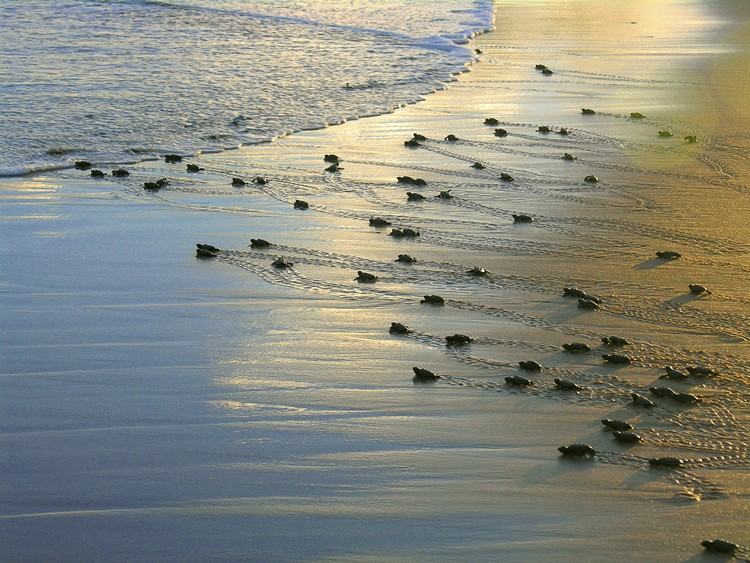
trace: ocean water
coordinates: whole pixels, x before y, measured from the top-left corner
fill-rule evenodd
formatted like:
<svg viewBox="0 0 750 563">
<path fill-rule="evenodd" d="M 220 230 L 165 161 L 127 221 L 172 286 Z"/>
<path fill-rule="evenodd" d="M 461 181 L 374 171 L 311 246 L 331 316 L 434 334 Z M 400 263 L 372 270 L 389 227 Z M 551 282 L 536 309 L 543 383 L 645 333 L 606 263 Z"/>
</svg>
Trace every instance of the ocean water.
<svg viewBox="0 0 750 563">
<path fill-rule="evenodd" d="M 0 54 L 0 125 L 4 138 L 0 159 L 0 175 L 13 175 L 69 165 L 76 159 L 112 162 L 138 161 L 167 152 L 188 154 L 268 141 L 281 135 L 390 111 L 444 85 L 472 59 L 472 52 L 463 45 L 470 36 L 491 27 L 492 3 L 488 0 L 453 0 L 446 2 L 396 0 L 328 1 L 244 0 L 96 1 L 6 0 L 0 3 Z"/>
</svg>

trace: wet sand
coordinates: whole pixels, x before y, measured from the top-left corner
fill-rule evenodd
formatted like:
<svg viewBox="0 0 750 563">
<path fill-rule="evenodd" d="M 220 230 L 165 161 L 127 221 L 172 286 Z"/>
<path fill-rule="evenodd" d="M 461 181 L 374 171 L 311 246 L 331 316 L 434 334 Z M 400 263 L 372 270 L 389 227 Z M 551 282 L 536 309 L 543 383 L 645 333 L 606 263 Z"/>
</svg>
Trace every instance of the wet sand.
<svg viewBox="0 0 750 563">
<path fill-rule="evenodd" d="M 270 144 L 187 160 L 206 169 L 197 175 L 159 161 L 129 167 L 130 178 L 93 180 L 74 170 L 0 181 L 2 239 L 2 362 L 0 369 L 0 541 L 3 560 L 472 560 L 711 561 L 699 541 L 719 537 L 750 546 L 748 360 L 749 181 L 747 92 L 747 12 L 742 3 L 640 2 L 617 7 L 599 2 L 497 2 L 496 30 L 476 39 L 480 60 L 447 89 L 395 113 L 286 137 Z M 628 419 L 644 441 L 627 447 L 602 429 L 601 418 Z M 681 370 L 696 363 L 712 367 L 719 375 L 676 381 L 658 379 L 667 364 Z M 571 285 L 602 298 L 600 310 L 583 310 L 561 292 Z M 562 460 L 557 446 L 589 442 L 599 453 L 591 460 Z M 656 384 L 695 394 L 704 401 L 690 406 L 648 392 Z M 419 365 L 442 376 L 435 384 L 414 385 L 411 368 Z M 679 469 L 649 469 L 648 459 L 666 455 L 686 460 Z M 195 259 L 196 241 L 222 248 L 214 259 Z M 459 332 L 472 336 L 470 346 L 448 348 L 443 337 Z M 556 390 L 553 378 L 568 379 L 585 388 L 577 393 Z M 388 235 L 393 227 L 419 230 L 419 238 L 398 240 Z M 605 365 L 602 353 L 629 355 L 631 365 Z M 630 345 L 612 349 L 599 341 L 610 334 L 626 337 Z M 630 405 L 633 391 L 657 402 L 652 410 Z M 231 178 L 261 176 L 269 183 L 232 187 Z M 519 388 L 505 385 L 508 375 L 528 376 L 535 385 Z M 168 177 L 170 186 L 148 194 L 142 182 Z M 569 342 L 586 342 L 593 350 L 575 355 L 561 350 Z M 324 173 L 329 152 L 343 158 L 339 173 Z M 401 322 L 415 331 L 404 337 L 387 333 L 391 322 Z M 443 308 L 418 303 L 425 293 L 444 296 Z M 403 174 L 426 180 L 426 188 L 397 184 Z M 518 370 L 520 360 L 541 362 L 541 374 Z M 496 138 L 486 118 L 496 117 L 509 136 Z M 428 137 L 417 149 L 403 147 L 415 131 Z M 379 276 L 373 285 L 354 282 L 358 270 Z M 697 297 L 688 291 L 688 283 L 704 284 L 712 294 Z M 656 250 L 678 250 L 678 260 L 656 260 Z M 251 237 L 274 243 L 265 251 L 248 248 Z M 270 267 L 280 255 L 295 263 L 289 270 Z M 368 226 L 371 216 L 392 222 L 386 229 Z M 513 224 L 512 214 L 529 214 L 533 224 Z M 405 191 L 420 192 L 427 200 L 407 203 Z M 393 262 L 400 253 L 417 257 L 414 265 Z M 466 275 L 474 265 L 488 269 L 487 277 Z M 308 211 L 292 210 L 297 198 L 310 202 Z M 544 77 L 533 65 L 546 64 L 554 73 Z M 433 197 L 450 189 L 452 200 Z"/>
</svg>

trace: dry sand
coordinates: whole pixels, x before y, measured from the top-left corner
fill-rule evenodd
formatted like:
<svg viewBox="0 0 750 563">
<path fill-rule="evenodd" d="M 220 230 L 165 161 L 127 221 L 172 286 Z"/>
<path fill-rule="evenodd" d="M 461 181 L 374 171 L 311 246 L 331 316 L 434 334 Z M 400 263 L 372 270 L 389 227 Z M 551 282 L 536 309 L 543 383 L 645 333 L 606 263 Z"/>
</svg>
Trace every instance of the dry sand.
<svg viewBox="0 0 750 563">
<path fill-rule="evenodd" d="M 750 546 L 748 364 L 750 240 L 745 219 L 750 208 L 747 7 L 743 3 L 645 2 L 497 2 L 496 30 L 476 39 L 480 61 L 448 88 L 395 113 L 295 135 L 261 146 L 193 159 L 207 170 L 187 175 L 183 164 L 142 163 L 125 180 L 92 180 L 76 170 L 1 181 L 2 349 L 0 376 L 0 560 L 109 560 L 710 561 L 699 541 L 716 536 Z M 704 398 L 695 407 L 660 398 L 651 410 L 629 405 L 632 390 L 647 396 L 652 385 L 666 385 Z M 644 440 L 639 446 L 622 446 L 598 422 L 605 417 L 631 420 Z M 605 366 L 600 336 L 626 336 L 630 366 Z M 720 375 L 681 382 L 659 380 L 664 366 L 709 365 Z M 367 223 L 372 216 L 421 231 L 419 239 L 397 240 Z M 583 311 L 561 288 L 576 285 L 603 299 L 600 311 Z M 557 446 L 588 442 L 599 452 L 593 460 L 561 460 Z M 648 469 L 649 457 L 678 456 L 687 462 L 678 470 Z M 444 376 L 433 385 L 413 385 L 411 366 L 421 366 Z M 195 260 L 196 241 L 222 248 L 216 259 Z M 443 337 L 458 332 L 476 339 L 468 347 L 446 348 Z M 166 175 L 171 185 L 155 194 L 143 192 L 142 182 Z M 509 388 L 503 378 L 519 373 L 535 380 L 531 388 Z M 553 377 L 567 378 L 586 388 L 578 393 L 555 390 Z M 267 176 L 268 184 L 231 187 L 231 177 Z M 590 344 L 592 352 L 573 356 L 560 347 L 573 340 Z M 546 366 L 540 374 L 521 373 L 515 364 L 528 358 Z M 343 158 L 340 173 L 323 173 L 327 152 Z M 482 120 L 495 116 L 510 135 L 500 139 Z M 418 304 L 425 293 L 446 297 L 444 308 Z M 404 337 L 387 334 L 393 320 L 416 331 Z M 403 147 L 414 131 L 429 137 L 417 150 Z M 251 238 L 265 238 L 275 245 L 260 252 L 247 248 Z M 426 188 L 396 184 L 401 175 L 424 178 Z M 354 282 L 358 269 L 380 276 L 374 285 Z M 657 250 L 678 250 L 683 257 L 669 262 L 654 258 Z M 704 283 L 713 293 L 693 297 L 686 284 Z M 295 262 L 289 271 L 270 267 L 279 255 Z M 425 194 L 424 202 L 406 203 L 406 190 Z M 413 266 L 393 262 L 404 252 L 418 258 Z M 532 224 L 513 224 L 513 213 L 534 216 Z M 491 272 L 476 279 L 465 272 L 474 265 Z M 296 198 L 310 202 L 310 211 L 292 210 Z M 533 69 L 538 62 L 551 67 L 551 77 Z M 433 197 L 448 189 L 453 200 Z"/>
</svg>

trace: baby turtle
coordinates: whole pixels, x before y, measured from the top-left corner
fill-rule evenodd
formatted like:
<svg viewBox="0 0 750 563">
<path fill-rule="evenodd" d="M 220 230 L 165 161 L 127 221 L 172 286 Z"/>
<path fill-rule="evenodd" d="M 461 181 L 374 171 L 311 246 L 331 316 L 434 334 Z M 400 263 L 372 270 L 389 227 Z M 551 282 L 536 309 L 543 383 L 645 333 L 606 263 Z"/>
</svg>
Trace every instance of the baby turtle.
<svg viewBox="0 0 750 563">
<path fill-rule="evenodd" d="M 143 186 L 145 190 L 150 191 L 157 191 L 162 188 L 161 187 L 157 182 L 144 182 Z"/>
<path fill-rule="evenodd" d="M 325 163 L 326 162 L 335 164 L 339 164 L 341 160 L 338 156 L 339 155 L 331 154 L 326 154 L 323 159 Z"/>
<path fill-rule="evenodd" d="M 552 75 L 553 73 L 553 71 L 552 70 L 548 68 L 545 68 L 541 70 L 541 73 L 546 76 Z"/>
<path fill-rule="evenodd" d="M 574 342 L 572 343 L 566 343 L 561 346 L 566 351 L 570 353 L 587 353 L 592 349 L 587 344 L 578 342 Z"/>
<path fill-rule="evenodd" d="M 567 446 L 562 446 L 558 448 L 558 452 L 559 450 L 563 456 L 582 457 L 592 457 L 596 455 L 596 451 L 590 445 L 582 444 L 574 444 Z"/>
<path fill-rule="evenodd" d="M 658 132 L 658 136 L 664 138 L 668 138 L 673 136 L 673 134 L 669 131 L 665 130 L 661 130 L 659 131 Z"/>
<path fill-rule="evenodd" d="M 585 291 L 580 289 L 576 287 L 563 287 L 563 296 L 570 297 L 584 298 L 588 296 L 588 295 Z"/>
<path fill-rule="evenodd" d="M 216 253 L 220 252 L 220 249 L 212 245 L 207 244 L 197 243 L 196 248 L 204 250 L 212 253 Z"/>
<path fill-rule="evenodd" d="M 578 301 L 577 307 L 583 309 L 592 310 L 596 310 L 599 308 L 599 304 L 595 301 L 588 298 L 579 298 Z"/>
<path fill-rule="evenodd" d="M 196 257 L 199 258 L 203 259 L 208 258 L 212 258 L 216 257 L 216 253 L 206 249 L 199 246 L 199 247 L 196 248 Z"/>
<path fill-rule="evenodd" d="M 495 118 L 487 118 L 484 120 L 484 124 L 490 126 L 494 126 L 499 125 L 499 121 Z"/>
<path fill-rule="evenodd" d="M 502 128 L 496 128 L 494 131 L 494 135 L 501 138 L 506 137 L 507 137 L 509 133 L 506 129 Z"/>
<path fill-rule="evenodd" d="M 698 295 L 707 294 L 711 294 L 711 290 L 710 292 L 705 286 L 698 284 L 689 284 L 688 286 L 691 294 Z"/>
<path fill-rule="evenodd" d="M 577 392 L 583 390 L 584 388 L 571 381 L 559 378 L 555 378 L 554 382 L 557 388 L 564 391 L 573 391 Z"/>
<path fill-rule="evenodd" d="M 254 183 L 258 185 L 265 185 L 269 182 L 268 181 L 267 179 L 261 176 L 257 176 L 251 181 Z"/>
<path fill-rule="evenodd" d="M 582 108 L 581 113 L 584 115 L 595 115 L 596 112 L 592 109 L 588 108 Z"/>
<path fill-rule="evenodd" d="M 513 376 L 509 376 L 505 377 L 505 380 L 508 385 L 519 386 L 530 386 L 535 383 L 529 379 L 523 377 L 521 376 L 515 375 Z"/>
<path fill-rule="evenodd" d="M 630 118 L 633 119 L 644 119 L 646 116 L 643 114 L 639 112 L 631 112 L 630 114 Z"/>
<path fill-rule="evenodd" d="M 81 170 L 87 170 L 91 168 L 92 168 L 92 164 L 90 162 L 81 160 L 82 161 L 75 161 L 74 166 L 76 169 Z"/>
<path fill-rule="evenodd" d="M 289 268 L 293 266 L 292 262 L 283 257 L 278 257 L 272 262 L 272 266 L 278 269 L 284 269 Z"/>
<path fill-rule="evenodd" d="M 392 229 L 389 235 L 395 238 L 412 238 L 419 237 L 420 233 L 409 228 L 404 228 L 400 229 L 396 228 Z"/>
<path fill-rule="evenodd" d="M 441 377 L 428 370 L 421 368 L 417 367 L 413 367 L 414 374 L 414 381 L 423 382 L 431 381 L 435 381 Z"/>
<path fill-rule="evenodd" d="M 673 398 L 677 396 L 677 392 L 673 389 L 669 387 L 650 387 L 649 390 L 652 394 L 658 397 L 667 398 Z"/>
<path fill-rule="evenodd" d="M 601 357 L 609 363 L 616 364 L 629 364 L 633 361 L 627 356 L 619 354 L 605 354 Z"/>
<path fill-rule="evenodd" d="M 90 175 L 95 178 L 101 178 L 105 177 L 105 173 L 103 171 L 96 169 L 93 170 L 92 169 Z"/>
<path fill-rule="evenodd" d="M 687 379 L 688 377 L 686 374 L 676 369 L 671 366 L 667 366 L 664 368 L 666 373 L 660 376 L 660 379 L 665 379 L 678 380 L 678 381 Z"/>
<path fill-rule="evenodd" d="M 619 442 L 626 443 L 638 443 L 642 440 L 641 436 L 633 432 L 629 431 L 614 431 L 613 434 L 614 438 Z"/>
<path fill-rule="evenodd" d="M 422 195 L 418 193 L 412 192 L 406 192 L 407 197 L 407 201 L 422 201 L 426 199 L 425 196 Z"/>
<path fill-rule="evenodd" d="M 164 159 L 166 163 L 178 163 L 182 161 L 182 156 L 175 154 L 168 154 L 164 156 Z"/>
<path fill-rule="evenodd" d="M 447 190 L 443 191 L 440 191 L 438 195 L 434 196 L 441 199 L 447 199 L 445 200 L 453 199 L 453 197 L 450 193 L 451 190 Z"/>
<path fill-rule="evenodd" d="M 537 130 L 537 132 L 546 134 L 551 132 L 551 128 L 548 126 L 539 126 Z"/>
<path fill-rule="evenodd" d="M 392 322 L 389 331 L 390 334 L 394 334 L 405 335 L 414 332 L 405 325 L 396 322 Z"/>
<path fill-rule="evenodd" d="M 519 368 L 523 370 L 530 371 L 539 371 L 543 370 L 542 365 L 535 361 L 525 360 L 527 361 L 522 361 L 518 362 Z"/>
<path fill-rule="evenodd" d="M 602 419 L 601 421 L 604 426 L 613 430 L 618 431 L 628 431 L 633 429 L 633 426 L 629 423 L 625 421 L 616 420 L 612 419 Z"/>
<path fill-rule="evenodd" d="M 377 281 L 378 277 L 372 274 L 362 271 L 358 271 L 355 280 L 361 283 L 373 283 Z"/>
<path fill-rule="evenodd" d="M 441 305 L 445 305 L 445 300 L 441 296 L 435 295 L 425 295 L 420 303 L 424 304 Z"/>
<path fill-rule="evenodd" d="M 536 70 L 543 70 L 548 67 L 547 66 L 543 64 L 536 64 L 535 67 Z"/>
<path fill-rule="evenodd" d="M 427 141 L 427 137 L 421 134 L 415 133 L 413 133 L 413 139 L 417 141 Z"/>
<path fill-rule="evenodd" d="M 624 346 L 629 345 L 629 341 L 621 337 L 617 336 L 611 336 L 607 337 L 602 337 L 601 340 L 603 344 L 610 346 Z"/>
<path fill-rule="evenodd" d="M 631 393 L 632 403 L 637 406 L 648 408 L 652 408 L 656 405 L 651 400 L 636 393 Z"/>
<path fill-rule="evenodd" d="M 562 159 L 566 161 L 573 161 L 577 159 L 578 158 L 569 153 L 564 153 Z"/>
<path fill-rule="evenodd" d="M 477 161 L 472 164 L 471 167 L 478 170 L 483 170 L 486 168 L 485 165 L 480 162 Z"/>
<path fill-rule="evenodd" d="M 599 178 L 597 176 L 593 175 L 589 175 L 584 178 L 584 180 L 585 182 L 590 183 L 597 183 L 599 182 Z"/>
<path fill-rule="evenodd" d="M 704 366 L 689 366 L 686 368 L 690 375 L 698 377 L 709 377 L 718 375 L 718 373 L 714 370 Z"/>
<path fill-rule="evenodd" d="M 395 262 L 407 264 L 413 264 L 417 262 L 417 260 L 413 257 L 409 255 L 405 254 L 399 254 Z"/>
<path fill-rule="evenodd" d="M 523 214 L 513 214 L 512 216 L 514 220 L 514 223 L 530 223 L 534 222 L 534 220 L 531 216 Z"/>
<path fill-rule="evenodd" d="M 305 210 L 309 209 L 309 205 L 306 201 L 300 200 L 295 200 L 295 201 L 292 208 L 300 210 Z"/>
<path fill-rule="evenodd" d="M 126 177 L 130 175 L 130 173 L 126 170 L 121 168 L 119 169 L 112 170 L 111 175 L 114 177 Z"/>
<path fill-rule="evenodd" d="M 232 186 L 237 187 L 241 187 L 246 186 L 247 182 L 241 178 L 237 177 L 233 177 L 231 182 Z"/>
<path fill-rule="evenodd" d="M 561 127 L 557 133 L 560 135 L 565 136 L 569 135 L 569 133 L 568 129 L 563 127 L 562 129 Z"/>
<path fill-rule="evenodd" d="M 451 347 L 458 346 L 463 346 L 468 344 L 472 342 L 474 339 L 466 335 L 460 334 L 453 334 L 455 335 L 445 337 L 446 342 L 447 346 Z"/>
<path fill-rule="evenodd" d="M 514 179 L 510 174 L 504 172 L 500 174 L 500 179 L 507 182 L 511 182 L 515 180 Z"/>
<path fill-rule="evenodd" d="M 404 145 L 409 148 L 417 148 L 421 146 L 421 145 L 417 140 L 413 139 L 410 139 L 406 141 L 405 140 Z"/>
<path fill-rule="evenodd" d="M 689 136 L 685 136 L 684 139 L 687 143 L 692 144 L 696 143 L 697 141 L 697 137 L 694 135 L 687 135 Z"/>
<path fill-rule="evenodd" d="M 325 168 L 325 171 L 330 173 L 334 173 L 338 172 L 340 167 L 338 163 L 335 163 Z"/>
<path fill-rule="evenodd" d="M 478 48 L 475 48 L 474 50 L 475 54 L 482 54 L 482 50 Z"/>
<path fill-rule="evenodd" d="M 200 172 L 204 170 L 204 168 L 197 166 L 199 165 L 193 164 L 187 164 L 186 167 L 187 172 L 192 173 L 196 173 Z"/>
<path fill-rule="evenodd" d="M 701 544 L 706 550 L 718 553 L 729 554 L 733 554 L 740 549 L 740 546 L 723 539 L 716 539 L 712 540 L 703 540 Z"/>
<path fill-rule="evenodd" d="M 667 260 L 671 260 L 679 258 L 682 256 L 679 252 L 673 251 L 668 251 L 660 250 L 655 253 L 657 257 L 663 259 Z"/>
<path fill-rule="evenodd" d="M 266 240 L 262 239 L 251 239 L 251 248 L 260 249 L 262 249 L 267 248 L 271 246 L 271 243 Z"/>
<path fill-rule="evenodd" d="M 155 183 L 161 188 L 163 188 L 169 185 L 170 183 L 168 179 L 166 178 L 159 178 Z"/>
<path fill-rule="evenodd" d="M 427 182 L 420 178 L 414 178 L 404 175 L 406 176 L 397 176 L 397 182 L 400 183 L 410 185 L 422 186 L 426 186 Z"/>
<path fill-rule="evenodd" d="M 681 467 L 683 463 L 682 459 L 674 457 L 663 457 L 661 458 L 655 458 L 649 459 L 648 463 L 652 467 L 656 467 L 677 468 Z"/>
<path fill-rule="evenodd" d="M 485 268 L 477 266 L 475 266 L 465 272 L 471 276 L 478 277 L 487 276 L 489 273 Z"/>
<path fill-rule="evenodd" d="M 375 227 L 383 227 L 392 225 L 393 224 L 389 221 L 380 217 L 376 217 L 374 218 L 370 218 L 369 221 L 369 225 Z"/>
<path fill-rule="evenodd" d="M 703 399 L 700 397 L 691 393 L 683 392 L 679 392 L 672 398 L 678 402 L 688 404 L 693 404 L 703 402 Z"/>
<path fill-rule="evenodd" d="M 446 141 L 451 142 L 455 142 L 459 140 L 454 134 L 449 134 L 443 139 Z"/>
</svg>

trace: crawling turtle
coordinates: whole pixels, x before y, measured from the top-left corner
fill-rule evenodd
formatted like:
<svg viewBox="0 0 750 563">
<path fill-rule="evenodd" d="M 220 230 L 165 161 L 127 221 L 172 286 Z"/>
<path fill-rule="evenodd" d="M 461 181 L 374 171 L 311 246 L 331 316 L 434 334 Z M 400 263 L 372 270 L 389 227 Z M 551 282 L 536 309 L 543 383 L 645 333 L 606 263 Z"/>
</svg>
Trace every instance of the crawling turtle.
<svg viewBox="0 0 750 563">
<path fill-rule="evenodd" d="M 143 186 L 145 190 L 150 191 L 157 191 L 162 188 L 161 187 L 157 182 L 144 182 Z"/>
<path fill-rule="evenodd" d="M 443 139 L 446 141 L 451 142 L 455 142 L 459 140 L 458 137 L 453 134 L 449 134 Z"/>
<path fill-rule="evenodd" d="M 655 458 L 649 459 L 648 463 L 652 467 L 679 468 L 684 464 L 682 459 L 674 457 L 663 457 L 659 458 Z"/>
<path fill-rule="evenodd" d="M 642 438 L 639 434 L 629 431 L 614 431 L 613 434 L 614 438 L 619 442 L 626 443 L 637 443 L 641 442 Z"/>
<path fill-rule="evenodd" d="M 688 135 L 684 137 L 684 139 L 685 141 L 690 144 L 693 144 L 697 142 L 697 137 L 694 135 Z"/>
<path fill-rule="evenodd" d="M 175 154 L 168 154 L 163 156 L 166 163 L 178 163 L 182 161 L 182 156 Z"/>
<path fill-rule="evenodd" d="M 625 421 L 618 420 L 612 419 L 602 419 L 601 421 L 603 425 L 610 429 L 617 431 L 628 431 L 633 429 L 633 426 L 629 423 Z"/>
<path fill-rule="evenodd" d="M 416 258 L 406 254 L 399 254 L 395 262 L 407 264 L 413 264 L 417 262 Z"/>
<path fill-rule="evenodd" d="M 629 341 L 624 338 L 617 336 L 610 336 L 608 337 L 602 337 L 601 340 L 603 344 L 610 346 L 617 346 L 617 347 L 629 345 Z"/>
<path fill-rule="evenodd" d="M 718 553 L 729 554 L 733 554 L 740 549 L 740 546 L 723 539 L 716 539 L 712 540 L 704 540 L 700 543 L 706 550 Z"/>
<path fill-rule="evenodd" d="M 417 148 L 421 146 L 421 145 L 417 140 L 413 139 L 410 139 L 406 141 L 405 140 L 404 145 L 409 148 Z"/>
<path fill-rule="evenodd" d="M 237 187 L 241 187 L 246 186 L 247 182 L 241 178 L 237 177 L 233 177 L 231 182 L 232 186 Z"/>
<path fill-rule="evenodd" d="M 545 68 L 541 70 L 541 73 L 546 76 L 552 75 L 553 73 L 553 71 L 552 70 L 548 68 Z"/>
<path fill-rule="evenodd" d="M 708 294 L 712 293 L 705 286 L 698 284 L 689 284 L 688 287 L 691 294 L 697 295 Z"/>
<path fill-rule="evenodd" d="M 630 118 L 633 119 L 645 119 L 646 116 L 643 114 L 639 112 L 631 112 L 630 114 Z"/>
<path fill-rule="evenodd" d="M 559 450 L 563 456 L 582 457 L 592 457 L 596 455 L 596 451 L 590 445 L 582 444 L 574 444 L 566 446 L 562 446 L 558 448 L 558 452 Z"/>
<path fill-rule="evenodd" d="M 90 175 L 95 178 L 102 178 L 106 175 L 103 171 L 96 169 L 93 170 L 92 169 Z"/>
<path fill-rule="evenodd" d="M 373 283 L 377 281 L 378 277 L 372 274 L 362 271 L 358 271 L 355 280 L 361 283 Z"/>
<path fill-rule="evenodd" d="M 534 381 L 521 376 L 516 375 L 510 376 L 505 377 L 505 380 L 508 385 L 517 386 L 530 386 L 534 384 Z"/>
<path fill-rule="evenodd" d="M 543 369 L 541 364 L 536 361 L 527 360 L 518 362 L 519 368 L 523 370 L 530 371 L 540 371 Z"/>
<path fill-rule="evenodd" d="M 392 322 L 389 331 L 390 334 L 394 334 L 405 335 L 414 332 L 406 326 L 401 323 L 396 322 Z"/>
<path fill-rule="evenodd" d="M 199 165 L 193 164 L 187 164 L 186 167 L 187 172 L 192 173 L 196 173 L 200 172 L 204 170 L 204 168 L 197 166 Z"/>
<path fill-rule="evenodd" d="M 577 392 L 583 390 L 584 388 L 571 381 L 559 378 L 555 378 L 554 382 L 557 388 L 564 391 L 573 391 Z"/>
<path fill-rule="evenodd" d="M 445 200 L 453 199 L 453 197 L 455 197 L 450 194 L 450 188 L 449 190 L 441 191 L 435 197 L 442 199 L 447 199 Z"/>
<path fill-rule="evenodd" d="M 682 256 L 679 252 L 674 251 L 670 251 L 660 250 L 655 253 L 658 258 L 667 260 L 671 260 L 679 258 Z"/>
<path fill-rule="evenodd" d="M 214 258 L 216 257 L 216 253 L 200 246 L 197 246 L 196 251 L 196 257 L 199 258 L 203 259 L 208 258 Z"/>
<path fill-rule="evenodd" d="M 302 200 L 295 200 L 294 205 L 293 203 L 293 208 L 299 210 L 305 210 L 309 209 L 309 205 L 306 201 Z"/>
<path fill-rule="evenodd" d="M 700 397 L 691 393 L 683 392 L 679 392 L 672 398 L 676 401 L 681 403 L 692 404 L 703 402 L 703 399 Z"/>
<path fill-rule="evenodd" d="M 577 160 L 577 157 L 576 157 L 569 153 L 564 153 L 562 159 L 566 161 L 572 161 Z"/>
<path fill-rule="evenodd" d="M 427 141 L 427 137 L 421 134 L 415 133 L 413 133 L 413 140 L 420 141 Z"/>
<path fill-rule="evenodd" d="M 256 176 L 252 181 L 254 183 L 258 185 L 265 185 L 269 182 L 268 181 L 265 177 L 260 176 Z"/>
<path fill-rule="evenodd" d="M 543 64 L 536 64 L 535 67 L 536 70 L 543 70 L 547 68 L 547 66 Z"/>
<path fill-rule="evenodd" d="M 489 275 L 489 273 L 485 268 L 477 266 L 475 266 L 465 272 L 469 275 L 476 277 L 480 277 Z"/>
<path fill-rule="evenodd" d="M 435 295 L 425 295 L 420 303 L 424 304 L 441 305 L 445 305 L 445 300 L 441 296 Z"/>
<path fill-rule="evenodd" d="M 588 108 L 582 108 L 581 113 L 584 115 L 595 115 L 596 112 L 592 109 Z"/>
<path fill-rule="evenodd" d="M 422 201 L 426 199 L 423 195 L 418 193 L 412 192 L 406 192 L 407 197 L 407 201 Z"/>
<path fill-rule="evenodd" d="M 587 175 L 584 179 L 585 182 L 590 183 L 597 183 L 599 182 L 599 178 L 597 176 L 593 175 Z"/>
<path fill-rule="evenodd" d="M 251 248 L 260 249 L 262 249 L 267 248 L 271 246 L 271 243 L 264 239 L 251 239 L 251 245 L 250 243 Z"/>
<path fill-rule="evenodd" d="M 155 183 L 161 188 L 163 188 L 169 185 L 170 183 L 168 179 L 166 178 L 161 178 L 155 181 Z"/>
<path fill-rule="evenodd" d="M 537 130 L 537 132 L 546 134 L 551 132 L 551 128 L 548 126 L 539 126 Z"/>
<path fill-rule="evenodd" d="M 393 228 L 389 234 L 389 236 L 396 238 L 413 238 L 421 236 L 419 232 L 409 228 L 403 228 L 401 229 L 397 228 Z"/>
<path fill-rule="evenodd" d="M 631 358 L 627 356 L 619 354 L 605 354 L 601 356 L 606 362 L 614 364 L 628 364 L 632 363 Z"/>
<path fill-rule="evenodd" d="M 666 373 L 660 376 L 660 379 L 667 379 L 680 381 L 684 380 L 688 378 L 687 374 L 684 373 L 676 369 L 671 366 L 667 366 L 664 368 Z"/>
<path fill-rule="evenodd" d="M 668 398 L 673 398 L 677 396 L 677 392 L 673 389 L 669 387 L 650 387 L 649 390 L 653 395 L 657 397 Z"/>
<path fill-rule="evenodd" d="M 285 269 L 289 268 L 293 266 L 292 262 L 283 257 L 278 257 L 272 262 L 272 266 L 278 269 Z"/>
<path fill-rule="evenodd" d="M 576 287 L 563 287 L 563 296 L 568 297 L 586 298 L 588 295 L 585 291 L 580 289 Z"/>
<path fill-rule="evenodd" d="M 655 403 L 649 399 L 637 393 L 631 393 L 632 403 L 637 406 L 648 408 L 653 408 L 655 405 Z"/>
<path fill-rule="evenodd" d="M 370 218 L 369 221 L 369 225 L 375 227 L 384 227 L 392 225 L 393 224 L 389 221 L 380 217 L 376 217 L 374 218 Z"/>
<path fill-rule="evenodd" d="M 698 377 L 709 377 L 718 375 L 718 372 L 710 368 L 703 366 L 688 366 L 686 368 L 690 375 Z"/>
<path fill-rule="evenodd" d="M 75 161 L 74 163 L 74 167 L 79 170 L 87 170 L 92 168 L 92 164 L 88 161 L 80 160 L 82 161 Z"/>
<path fill-rule="evenodd" d="M 421 382 L 435 381 L 441 377 L 432 372 L 428 370 L 421 368 L 417 367 L 413 367 L 414 377 L 414 381 Z"/>
<path fill-rule="evenodd" d="M 477 48 L 474 49 L 475 54 L 477 54 L 478 55 L 483 53 L 481 49 Z"/>
<path fill-rule="evenodd" d="M 587 353 L 592 349 L 587 344 L 578 342 L 574 342 L 572 343 L 566 343 L 561 346 L 566 351 L 570 353 Z"/>
<path fill-rule="evenodd" d="M 334 154 L 326 154 L 323 159 L 325 163 L 326 162 L 335 164 L 339 164 L 341 160 L 339 156 Z"/>
<path fill-rule="evenodd" d="M 219 248 L 212 245 L 207 244 L 197 243 L 196 248 L 204 250 L 212 253 L 216 253 L 221 252 Z"/>
<path fill-rule="evenodd" d="M 446 342 L 447 346 L 451 347 L 458 346 L 463 346 L 468 344 L 472 342 L 474 339 L 466 335 L 460 334 L 453 334 L 455 335 L 445 337 Z"/>
<path fill-rule="evenodd" d="M 484 120 L 484 124 L 490 126 L 495 126 L 499 125 L 499 121 L 495 118 L 493 118 L 489 117 L 491 118 L 487 118 Z"/>
<path fill-rule="evenodd" d="M 664 138 L 668 138 L 673 136 L 673 134 L 669 131 L 665 130 L 661 130 L 659 131 L 658 132 L 658 136 Z"/>
<path fill-rule="evenodd" d="M 485 165 L 480 162 L 477 161 L 472 164 L 471 167 L 478 170 L 483 170 L 487 167 Z"/>
<path fill-rule="evenodd" d="M 419 178 L 414 178 L 410 176 L 407 175 L 403 176 L 397 176 L 397 182 L 403 184 L 421 186 L 426 186 L 427 182 L 423 179 Z"/>
<path fill-rule="evenodd" d="M 338 172 L 340 167 L 338 163 L 335 163 L 325 168 L 325 171 L 330 173 L 334 173 Z"/>
<path fill-rule="evenodd" d="M 599 304 L 595 301 L 588 298 L 579 298 L 578 301 L 577 307 L 581 309 L 594 310 L 599 309 Z"/>
<path fill-rule="evenodd" d="M 514 179 L 510 174 L 504 172 L 500 174 L 500 179 L 507 182 L 511 182 L 515 180 Z"/>
<path fill-rule="evenodd" d="M 531 216 L 524 214 L 512 214 L 513 220 L 514 218 L 514 223 L 530 223 L 534 222 L 534 220 Z"/>
<path fill-rule="evenodd" d="M 562 129 L 561 127 L 557 133 L 560 135 L 565 136 L 569 135 L 569 133 L 568 129 L 563 127 Z"/>
<path fill-rule="evenodd" d="M 509 133 L 506 129 L 502 128 L 496 128 L 494 131 L 494 135 L 498 137 L 507 137 Z"/>
<path fill-rule="evenodd" d="M 120 168 L 111 171 L 111 175 L 114 177 L 126 177 L 130 175 L 130 174 L 127 170 Z"/>
</svg>

